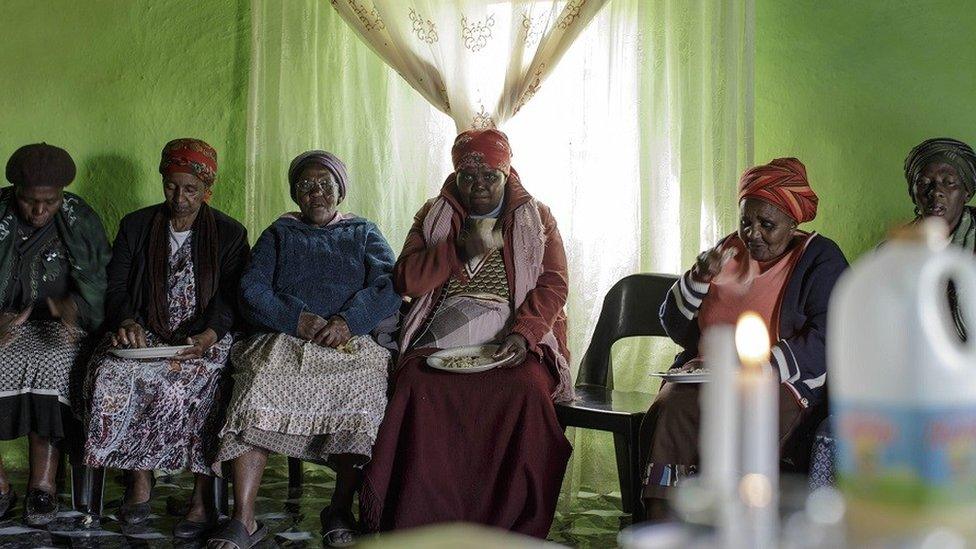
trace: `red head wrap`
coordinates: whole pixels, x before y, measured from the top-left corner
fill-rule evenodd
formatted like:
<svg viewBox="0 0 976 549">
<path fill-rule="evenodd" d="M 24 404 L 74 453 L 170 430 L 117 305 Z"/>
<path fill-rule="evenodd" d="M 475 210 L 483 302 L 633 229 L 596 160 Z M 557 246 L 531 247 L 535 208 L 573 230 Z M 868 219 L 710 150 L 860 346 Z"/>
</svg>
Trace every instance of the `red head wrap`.
<svg viewBox="0 0 976 549">
<path fill-rule="evenodd" d="M 471 130 L 464 132 L 457 136 L 452 149 L 452 159 L 456 172 L 468 168 L 480 168 L 485 167 L 502 171 L 507 177 L 511 170 L 511 162 L 512 152 L 506 135 L 495 129 L 486 129 L 484 130 Z"/>
<path fill-rule="evenodd" d="M 767 164 L 751 168 L 742 175 L 739 182 L 739 200 L 746 198 L 756 198 L 772 204 L 786 213 L 798 223 L 803 223 L 814 219 L 817 213 L 818 197 L 808 183 L 805 166 L 796 158 L 778 158 Z"/>
<path fill-rule="evenodd" d="M 217 153 L 210 145 L 200 140 L 188 138 L 171 140 L 163 149 L 159 170 L 160 174 L 165 175 L 180 173 L 192 174 L 209 186 L 213 184 L 216 176 L 217 168 Z"/>
</svg>

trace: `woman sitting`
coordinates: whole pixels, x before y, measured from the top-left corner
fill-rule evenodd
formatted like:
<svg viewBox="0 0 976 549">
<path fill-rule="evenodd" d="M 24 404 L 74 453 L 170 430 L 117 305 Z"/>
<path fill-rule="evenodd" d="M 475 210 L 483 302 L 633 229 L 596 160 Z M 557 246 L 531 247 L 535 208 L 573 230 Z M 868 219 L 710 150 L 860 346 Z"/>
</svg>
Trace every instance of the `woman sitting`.
<svg viewBox="0 0 976 549">
<path fill-rule="evenodd" d="M 772 367 L 781 379 L 779 403 L 779 441 L 783 444 L 810 408 L 824 400 L 826 379 L 825 342 L 828 301 L 835 283 L 848 264 L 837 244 L 819 234 L 800 231 L 796 225 L 815 219 L 819 199 L 809 186 L 804 165 L 795 158 L 783 158 L 747 170 L 739 181 L 739 203 L 740 221 L 738 231 L 724 238 L 716 247 L 701 254 L 694 266 L 679 279 L 661 307 L 661 321 L 670 337 L 683 348 L 671 369 L 694 368 L 700 361 L 698 345 L 701 333 L 713 326 L 734 324 L 745 311 L 757 312 L 769 326 L 772 349 Z M 664 383 L 643 422 L 642 439 L 647 458 L 644 495 L 649 518 L 660 519 L 666 510 L 665 502 L 671 487 L 697 468 L 700 418 L 698 385 Z"/>
<path fill-rule="evenodd" d="M 915 221 L 930 217 L 937 217 L 945 220 L 951 244 L 976 253 L 976 208 L 967 205 L 976 191 L 976 154 L 968 144 L 949 138 L 935 138 L 924 141 L 912 149 L 905 161 L 905 175 L 909 188 L 909 193 L 915 206 Z M 959 338 L 967 340 L 965 321 L 960 314 L 954 287 L 950 285 L 949 292 L 950 306 Z"/>
<path fill-rule="evenodd" d="M 449 521 L 477 522 L 544 538 L 548 533 L 571 448 L 558 422 L 553 402 L 573 399 L 566 347 L 566 319 L 563 311 L 568 288 L 565 254 L 556 224 L 548 208 L 534 199 L 523 187 L 516 171 L 510 167 L 511 151 L 506 136 L 497 130 L 467 131 L 458 136 L 452 150 L 455 172 L 449 176 L 438 197 L 427 202 L 416 216 L 393 274 L 397 290 L 414 299 L 401 329 L 401 353 L 393 380 L 394 390 L 367 471 L 361 496 L 363 521 L 371 530 L 388 530 Z M 484 344 L 500 345 L 493 358 L 504 361 L 498 368 L 462 376 L 426 366 L 427 357 L 439 349 Z"/>
<path fill-rule="evenodd" d="M 188 469 L 197 475 L 188 516 L 177 524 L 173 535 L 182 538 L 196 538 L 217 518 L 208 494 L 212 483 L 210 468 L 216 448 L 213 439 L 219 426 L 221 382 L 232 340 L 239 280 L 249 254 L 246 231 L 241 224 L 208 205 L 217 170 L 216 153 L 207 143 L 193 139 L 177 139 L 164 146 L 160 166 L 165 202 L 133 212 L 122 219 L 108 269 L 107 307 L 110 331 L 92 358 L 91 407 L 86 456 L 88 466 L 126 469 L 128 481 L 118 517 L 125 524 L 138 524 L 148 519 L 154 469 L 173 471 Z M 172 345 L 189 345 L 175 356 L 144 359 L 122 358 L 112 353 L 116 349 L 136 349 Z"/>
<path fill-rule="evenodd" d="M 80 198 L 62 189 L 74 180 L 76 167 L 67 151 L 44 143 L 20 147 L 6 165 L 6 178 L 14 185 L 0 190 L 0 396 L 0 441 L 29 436 L 30 472 L 24 518 L 31 527 L 49 523 L 58 511 L 55 478 L 62 450 L 70 435 L 79 444 L 81 405 L 78 381 L 84 370 L 83 341 L 87 334 L 96 331 L 102 323 L 106 265 L 109 259 L 109 245 L 98 215 Z M 0 462 L 0 517 L 6 514 L 15 500 L 14 493 Z"/>
<path fill-rule="evenodd" d="M 348 185 L 347 169 L 339 159 L 326 151 L 308 151 L 294 159 L 288 173 L 292 196 L 302 213 L 284 215 L 263 232 L 253 250 L 252 259 L 241 281 L 242 313 L 260 333 L 233 348 L 234 392 L 221 435 L 220 461 L 233 460 L 234 517 L 210 542 L 210 547 L 245 548 L 259 543 L 267 534 L 267 529 L 255 520 L 255 500 L 269 452 L 320 463 L 329 463 L 338 473 L 331 504 L 320 513 L 326 546 L 349 545 L 355 526 L 351 505 L 361 479 L 361 466 L 369 459 L 386 403 L 387 377 L 391 354 L 369 336 L 381 321 L 395 314 L 402 301 L 393 289 L 392 274 L 395 255 L 374 223 L 356 216 L 337 212 L 337 207 L 345 198 Z"/>
</svg>

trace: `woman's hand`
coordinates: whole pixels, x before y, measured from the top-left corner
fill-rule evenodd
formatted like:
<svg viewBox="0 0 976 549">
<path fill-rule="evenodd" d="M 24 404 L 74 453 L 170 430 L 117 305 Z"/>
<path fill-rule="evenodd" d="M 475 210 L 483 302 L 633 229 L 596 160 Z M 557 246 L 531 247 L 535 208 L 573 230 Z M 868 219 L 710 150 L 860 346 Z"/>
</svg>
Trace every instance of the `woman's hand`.
<svg viewBox="0 0 976 549">
<path fill-rule="evenodd" d="M 16 328 L 26 322 L 32 311 L 32 305 L 20 313 L 10 312 L 0 313 L 0 346 L 7 346 L 16 336 Z"/>
<path fill-rule="evenodd" d="M 345 319 L 337 315 L 335 315 L 328 320 L 325 325 L 315 337 L 314 342 L 320 345 L 337 348 L 345 344 L 352 336 Z"/>
<path fill-rule="evenodd" d="M 119 328 L 112 336 L 112 344 L 114 347 L 125 346 L 129 348 L 143 348 L 147 347 L 147 343 L 145 331 L 143 327 L 133 319 L 126 319 L 121 323 Z"/>
<path fill-rule="evenodd" d="M 212 329 L 208 328 L 202 333 L 187 338 L 186 343 L 193 346 L 181 352 L 174 357 L 180 360 L 200 358 L 217 342 L 217 333 Z"/>
<path fill-rule="evenodd" d="M 488 247 L 484 240 L 479 235 L 462 231 L 459 235 L 457 241 L 457 247 L 459 255 L 464 262 L 476 257 L 482 256 L 488 252 Z"/>
<path fill-rule="evenodd" d="M 498 367 L 503 368 L 507 368 L 520 365 L 524 362 L 527 355 L 527 341 L 524 336 L 517 333 L 512 333 L 505 338 L 500 346 L 498 351 L 491 357 L 495 360 L 506 359 Z"/>
<path fill-rule="evenodd" d="M 474 225 L 467 219 L 456 240 L 456 244 L 459 255 L 464 262 L 476 257 L 486 254 L 489 250 L 489 245 L 478 231 L 474 230 Z"/>
<path fill-rule="evenodd" d="M 301 339 L 308 341 L 314 341 L 316 336 L 326 325 L 326 320 L 316 314 L 304 311 L 300 315 L 297 330 L 297 336 Z"/>
<path fill-rule="evenodd" d="M 692 270 L 692 276 L 695 280 L 706 283 L 710 283 L 714 277 L 718 275 L 727 262 L 738 255 L 738 251 L 734 248 L 723 250 L 718 246 L 700 254 L 697 258 L 696 263 Z"/>
</svg>

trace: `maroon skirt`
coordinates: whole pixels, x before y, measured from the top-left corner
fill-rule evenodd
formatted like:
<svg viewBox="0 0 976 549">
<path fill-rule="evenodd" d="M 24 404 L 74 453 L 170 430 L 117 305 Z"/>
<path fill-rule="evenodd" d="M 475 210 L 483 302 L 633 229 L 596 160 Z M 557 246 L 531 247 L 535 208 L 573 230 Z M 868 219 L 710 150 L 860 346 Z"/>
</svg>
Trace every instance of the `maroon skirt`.
<svg viewBox="0 0 976 549">
<path fill-rule="evenodd" d="M 370 531 L 387 531 L 436 523 L 458 521 L 481 523 L 545 539 L 552 522 L 560 487 L 572 449 L 560 427 L 550 396 L 557 382 L 549 369 L 532 355 L 520 366 L 471 374 L 457 374 L 431 369 L 424 363 L 432 348 L 411 352 L 403 358 L 393 381 L 393 390 L 373 451 L 372 461 L 367 465 L 360 499 L 363 522 Z"/>
</svg>

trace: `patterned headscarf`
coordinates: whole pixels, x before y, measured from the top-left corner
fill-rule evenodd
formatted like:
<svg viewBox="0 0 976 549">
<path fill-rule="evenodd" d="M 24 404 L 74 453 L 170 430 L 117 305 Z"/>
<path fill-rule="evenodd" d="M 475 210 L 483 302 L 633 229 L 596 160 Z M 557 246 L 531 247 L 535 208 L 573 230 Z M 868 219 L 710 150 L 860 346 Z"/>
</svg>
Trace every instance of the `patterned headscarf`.
<svg viewBox="0 0 976 549">
<path fill-rule="evenodd" d="M 296 201 L 295 188 L 299 176 L 304 168 L 311 164 L 318 165 L 330 171 L 337 183 L 340 195 L 340 201 L 345 199 L 349 177 L 348 172 L 344 163 L 332 153 L 322 150 L 311 150 L 298 155 L 291 163 L 288 172 L 288 177 L 292 199 Z"/>
<path fill-rule="evenodd" d="M 214 183 L 217 170 L 217 153 L 210 145 L 201 140 L 189 138 L 173 139 L 163 147 L 159 169 L 159 173 L 165 176 L 176 173 L 187 173 L 195 176 L 205 183 L 208 187 L 205 191 L 204 200 L 209 201 L 212 194 L 210 187 Z"/>
<path fill-rule="evenodd" d="M 971 197 L 976 191 L 976 154 L 968 144 L 952 138 L 941 137 L 926 140 L 912 149 L 905 161 L 904 169 L 910 195 L 914 203 L 915 197 L 912 191 L 914 183 L 918 178 L 925 167 L 934 162 L 945 162 L 955 167 L 964 184 L 968 196 Z"/>
<path fill-rule="evenodd" d="M 779 158 L 772 160 L 769 164 L 753 167 L 744 172 L 739 182 L 739 200 L 746 198 L 756 198 L 772 204 L 786 213 L 798 223 L 803 223 L 814 219 L 817 213 L 818 197 L 810 186 L 807 178 L 805 166 L 796 158 Z"/>
<path fill-rule="evenodd" d="M 466 168 L 477 168 L 484 167 L 500 170 L 508 177 L 511 171 L 511 163 L 512 153 L 507 136 L 502 132 L 495 129 L 486 129 L 482 130 L 469 130 L 458 135 L 452 148 L 452 158 L 454 166 L 456 172 Z"/>
<path fill-rule="evenodd" d="M 73 181 L 76 175 L 76 166 L 70 155 L 64 149 L 43 143 L 22 146 L 13 153 L 6 166 L 6 177 L 9 182 L 18 187 L 49 186 L 65 187 Z"/>
</svg>

